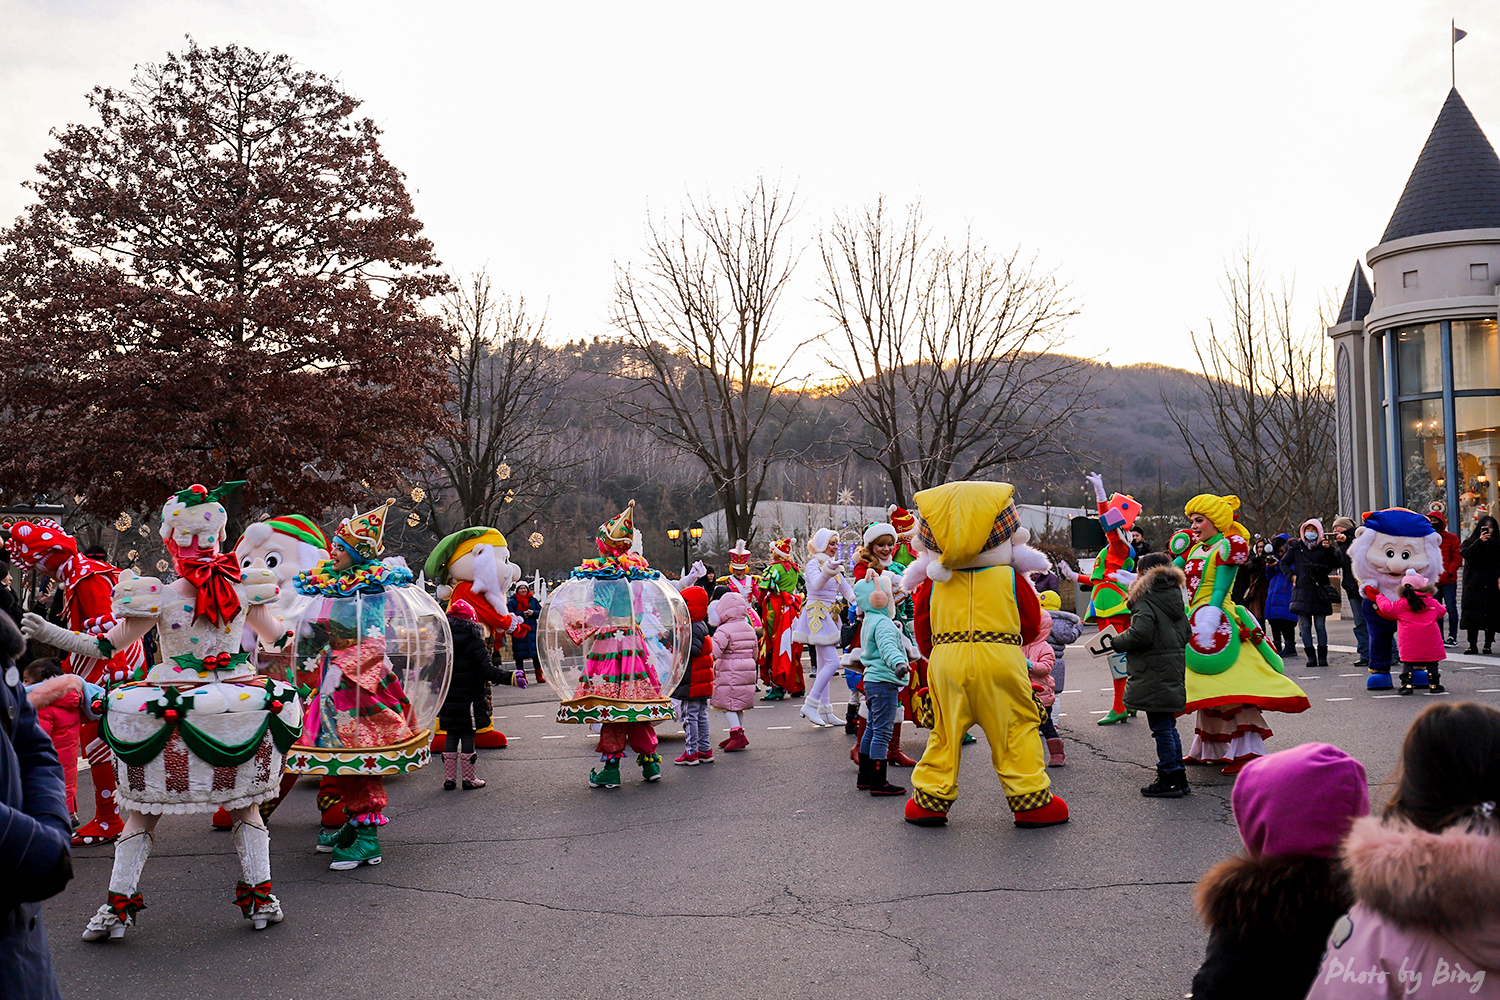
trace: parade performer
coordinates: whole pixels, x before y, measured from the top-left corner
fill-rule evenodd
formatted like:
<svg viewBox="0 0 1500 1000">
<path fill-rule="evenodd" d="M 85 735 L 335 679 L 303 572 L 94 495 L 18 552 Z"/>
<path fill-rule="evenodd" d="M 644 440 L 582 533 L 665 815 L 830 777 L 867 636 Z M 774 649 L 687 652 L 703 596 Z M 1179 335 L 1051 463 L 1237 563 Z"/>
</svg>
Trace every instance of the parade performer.
<svg viewBox="0 0 1500 1000">
<path fill-rule="evenodd" d="M 635 750 L 644 781 L 653 782 L 661 778 L 661 759 L 653 723 L 670 720 L 674 715 L 667 695 L 683 676 L 692 637 L 687 606 L 681 594 L 632 549 L 633 533 L 633 500 L 626 509 L 600 526 L 595 537 L 600 558 L 586 560 L 549 597 L 543 612 L 542 650 L 548 683 L 559 696 L 558 723 L 601 725 L 597 747 L 602 766 L 590 772 L 588 782 L 592 787 L 619 788 L 619 766 L 628 746 Z M 579 653 L 565 656 L 564 641 Z"/>
<path fill-rule="evenodd" d="M 510 562 L 508 544 L 503 534 L 494 528 L 478 526 L 461 529 L 445 537 L 429 555 L 424 568 L 427 579 L 437 584 L 437 598 L 448 606 L 459 599 L 468 602 L 489 630 L 492 659 L 503 669 L 503 643 L 506 635 L 525 635 L 530 628 L 521 616 L 509 613 L 507 593 L 521 576 L 521 569 Z M 481 749 L 504 748 L 508 741 L 503 733 L 486 723 L 475 735 L 474 746 Z M 513 671 L 505 670 L 506 684 L 525 688 L 524 671 L 518 682 Z M 486 688 L 486 697 L 492 713 L 492 692 Z M 443 734 L 439 728 L 435 733 L 435 740 Z"/>
<path fill-rule="evenodd" d="M 76 539 L 49 518 L 33 522 L 21 520 L 12 524 L 9 547 L 14 565 L 26 569 L 36 568 L 58 581 L 63 591 L 66 628 L 78 632 L 103 633 L 117 624 L 111 615 L 111 592 L 121 572 L 108 563 L 79 554 Z M 115 767 L 96 721 L 86 721 L 81 728 L 81 742 L 89 765 L 95 800 L 94 817 L 76 830 L 71 838 L 74 846 L 113 842 L 124 825 L 116 801 Z M 62 661 L 62 671 L 78 675 L 91 684 L 108 688 L 145 669 L 145 656 L 139 641 L 121 647 L 108 658 L 69 652 Z"/>
<path fill-rule="evenodd" d="M 792 538 L 780 538 L 770 544 L 770 561 L 758 580 L 760 615 L 763 622 L 763 634 L 759 654 L 761 680 L 769 688 L 762 700 L 771 701 L 780 700 L 788 695 L 796 697 L 803 695 L 805 685 L 801 668 L 802 644 L 793 640 L 793 627 L 801 608 L 802 599 L 798 592 L 802 584 L 802 572 L 792 558 Z"/>
<path fill-rule="evenodd" d="M 1265 754 L 1264 740 L 1272 735 L 1261 711 L 1302 712 L 1310 706 L 1304 691 L 1284 674 L 1283 663 L 1252 615 L 1229 598 L 1237 569 L 1250 558 L 1250 537 L 1234 516 L 1240 505 L 1239 497 L 1204 494 L 1192 498 L 1184 507 L 1191 529 L 1175 533 L 1168 545 L 1175 564 L 1184 569 L 1190 595 L 1188 606 L 1191 635 L 1187 649 L 1187 702 L 1183 712 L 1197 712 L 1194 739 L 1184 761 L 1191 763 L 1226 763 L 1222 773 L 1235 774 L 1250 760 Z"/>
<path fill-rule="evenodd" d="M 414 581 L 409 569 L 380 561 L 391 499 L 380 506 L 344 520 L 332 535 L 332 557 L 294 579 L 295 590 L 306 597 L 296 623 L 296 670 L 316 677 L 315 692 L 308 705 L 302 738 L 287 757 L 287 771 L 333 776 L 337 781 L 346 821 L 340 828 L 318 833 L 317 851 L 332 854 L 331 870 L 349 870 L 383 862 L 378 829 L 388 821 L 384 813 L 388 798 L 381 774 L 415 771 L 429 762 L 430 728 L 451 675 L 451 632 L 441 608 Z"/>
<path fill-rule="evenodd" d="M 730 549 L 728 554 L 730 559 L 728 575 L 718 578 L 716 584 L 726 592 L 736 593 L 744 597 L 750 609 L 748 620 L 757 631 L 762 627 L 762 622 L 755 610 L 757 591 L 757 579 L 748 573 L 751 554 L 743 539 L 738 539 L 734 548 Z M 718 604 L 725 594 L 716 588 L 704 587 L 705 591 L 720 595 L 710 601 L 707 619 L 711 627 L 717 628 L 720 623 Z"/>
<path fill-rule="evenodd" d="M 278 594 L 274 573 L 262 567 L 243 571 L 232 554 L 220 552 L 228 516 L 218 499 L 242 483 L 229 483 L 210 491 L 197 484 L 171 497 L 163 508 L 161 534 L 180 578 L 170 585 L 124 570 L 113 592 L 112 611 L 118 622 L 102 637 L 57 628 L 33 613 L 24 617 L 26 636 L 84 655 L 108 658 L 156 627 L 163 660 L 139 679 L 114 686 L 100 702 L 100 733 L 114 754 L 119 798 L 127 816 L 116 847 L 107 900 L 90 920 L 82 936 L 89 941 L 121 938 L 145 906 L 137 886 L 161 815 L 211 811 L 222 805 L 234 817 L 233 836 L 243 875 L 233 899 L 257 931 L 282 920 L 282 909 L 271 889 L 269 835 L 256 805 L 278 795 L 284 754 L 301 732 L 301 706 L 296 689 L 284 682 L 257 676 L 240 645 L 246 623 L 266 642 L 284 644 L 289 634 L 268 606 Z"/>
<path fill-rule="evenodd" d="M 992 760 L 1018 827 L 1043 827 L 1068 821 L 1068 804 L 1051 792 L 1039 730 L 1041 710 L 1029 682 L 1022 646 L 1039 639 L 1041 610 L 1035 592 L 1016 567 L 1041 554 L 1025 548 L 1030 534 L 1020 526 L 1011 484 L 995 482 L 953 482 L 918 493 L 918 557 L 903 574 L 904 585 L 913 589 L 930 581 L 926 611 L 918 609 L 919 644 L 930 641 L 926 688 L 915 699 L 930 713 L 931 738 L 911 777 L 914 791 L 905 808 L 906 821 L 923 826 L 943 825 L 958 793 L 958 773 L 963 736 L 974 723 L 983 727 L 992 749 Z"/>
<path fill-rule="evenodd" d="M 1131 497 L 1117 493 L 1106 498 L 1101 475 L 1095 473 L 1085 477 L 1094 488 L 1099 519 L 1107 540 L 1106 548 L 1098 554 L 1091 574 L 1092 590 L 1090 613 L 1096 618 L 1099 631 L 1120 634 L 1129 628 L 1131 616 L 1127 601 L 1128 589 L 1135 579 L 1135 562 L 1130 533 L 1142 507 Z M 1127 677 L 1126 657 L 1123 653 L 1112 652 L 1107 656 L 1114 693 L 1111 710 L 1095 724 L 1106 725 L 1121 723 L 1136 713 L 1126 710 L 1123 698 Z"/>
<path fill-rule="evenodd" d="M 1392 602 L 1401 596 L 1402 578 L 1409 571 L 1434 580 L 1443 570 L 1442 535 L 1427 517 L 1405 508 L 1394 507 L 1365 513 L 1347 552 L 1353 573 L 1360 586 L 1369 644 L 1367 690 L 1382 691 L 1392 689 L 1391 671 L 1396 622 L 1380 613 L 1375 600 L 1381 596 Z M 1429 681 L 1425 670 L 1415 670 L 1412 682 L 1414 687 L 1426 687 Z"/>
<path fill-rule="evenodd" d="M 827 697 L 828 688 L 840 664 L 839 645 L 842 629 L 834 607 L 841 597 L 852 605 L 856 597 L 844 574 L 845 564 L 837 558 L 839 541 L 835 530 L 823 528 L 814 533 L 807 546 L 810 557 L 803 570 L 806 589 L 806 598 L 792 630 L 791 641 L 814 646 L 817 671 L 814 683 L 799 711 L 804 718 L 820 727 L 842 725 Z"/>
</svg>

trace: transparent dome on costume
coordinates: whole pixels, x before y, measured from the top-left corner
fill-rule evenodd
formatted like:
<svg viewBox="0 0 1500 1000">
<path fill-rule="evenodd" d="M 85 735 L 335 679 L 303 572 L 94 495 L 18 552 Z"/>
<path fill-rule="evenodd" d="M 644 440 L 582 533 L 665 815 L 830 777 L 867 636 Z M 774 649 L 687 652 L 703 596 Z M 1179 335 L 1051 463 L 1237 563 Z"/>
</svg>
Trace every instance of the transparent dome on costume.
<svg viewBox="0 0 1500 1000">
<path fill-rule="evenodd" d="M 548 683 L 559 699 L 558 722 L 583 723 L 664 721 L 673 717 L 669 697 L 684 673 L 691 642 L 691 623 L 686 604 L 675 588 L 663 578 L 637 579 L 581 576 L 569 579 L 555 588 L 544 603 L 539 618 L 538 649 Z"/>
<path fill-rule="evenodd" d="M 452 667 L 452 639 L 446 616 L 437 603 L 418 586 L 407 585 L 344 597 L 298 595 L 289 606 L 287 617 L 295 634 L 295 650 L 289 661 L 295 683 L 309 688 L 303 734 L 287 753 L 287 771 L 316 774 L 386 774 L 414 770 L 427 764 L 432 725 L 449 687 Z M 280 662 L 262 650 L 259 659 L 262 672 Z"/>
</svg>

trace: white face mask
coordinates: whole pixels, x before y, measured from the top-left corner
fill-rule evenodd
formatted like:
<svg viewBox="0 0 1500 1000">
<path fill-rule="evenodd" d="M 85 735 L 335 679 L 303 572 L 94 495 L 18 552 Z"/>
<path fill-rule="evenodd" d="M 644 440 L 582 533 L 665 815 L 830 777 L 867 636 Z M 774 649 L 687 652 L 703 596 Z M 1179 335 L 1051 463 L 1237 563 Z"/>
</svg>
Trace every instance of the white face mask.
<svg viewBox="0 0 1500 1000">
<path fill-rule="evenodd" d="M 1318 536 L 1317 532 L 1313 530 L 1304 532 L 1304 539 L 1308 542 L 1313 542 L 1318 540 Z"/>
</svg>

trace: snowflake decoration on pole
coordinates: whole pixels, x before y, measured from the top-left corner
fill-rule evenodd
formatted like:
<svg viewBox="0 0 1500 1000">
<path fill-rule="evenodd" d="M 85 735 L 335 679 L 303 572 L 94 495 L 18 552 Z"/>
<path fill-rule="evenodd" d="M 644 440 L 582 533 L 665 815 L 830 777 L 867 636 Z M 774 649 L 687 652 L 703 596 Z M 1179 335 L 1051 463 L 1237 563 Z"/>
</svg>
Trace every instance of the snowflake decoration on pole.
<svg viewBox="0 0 1500 1000">
<path fill-rule="evenodd" d="M 852 490 L 845 488 L 838 493 L 838 503 L 842 505 L 852 505 L 854 497 Z"/>
</svg>

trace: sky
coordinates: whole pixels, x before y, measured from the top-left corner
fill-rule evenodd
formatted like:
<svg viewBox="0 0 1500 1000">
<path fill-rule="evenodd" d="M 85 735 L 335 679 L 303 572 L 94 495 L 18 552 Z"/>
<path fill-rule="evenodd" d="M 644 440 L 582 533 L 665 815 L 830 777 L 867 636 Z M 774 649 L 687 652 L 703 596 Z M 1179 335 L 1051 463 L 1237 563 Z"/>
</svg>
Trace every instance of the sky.
<svg viewBox="0 0 1500 1000">
<path fill-rule="evenodd" d="M 816 301 L 821 267 L 812 241 L 835 213 L 857 211 L 881 196 L 898 206 L 920 199 L 933 235 L 962 242 L 966 231 L 999 254 L 1018 249 L 1065 282 L 1080 312 L 1067 328 L 1067 351 L 1120 364 L 1154 362 L 1191 367 L 1188 334 L 1223 314 L 1222 275 L 1227 261 L 1248 246 L 1271 284 L 1291 283 L 1310 330 L 1320 295 L 1342 296 L 1354 263 L 1377 243 L 1449 88 L 1449 18 L 1470 34 L 1457 45 L 1458 89 L 1491 138 L 1500 137 L 1500 76 L 1481 70 L 1500 56 L 1500 5 L 1480 0 L 1179 4 L 953 2 L 565 3 L 239 0 L 0 0 L 0 223 L 9 224 L 30 200 L 22 185 L 51 144 L 50 129 L 93 120 L 84 97 L 93 86 L 127 84 L 135 67 L 184 48 L 184 38 L 289 53 L 305 68 L 336 77 L 382 128 L 385 153 L 404 173 L 439 259 L 458 277 L 486 267 L 496 287 L 545 309 L 555 338 L 606 336 L 615 268 L 642 259 L 647 219 L 676 217 L 689 197 L 728 201 L 761 175 L 798 194 L 795 231 L 803 250 L 780 316 L 779 337 L 792 344 L 829 326 Z"/>
</svg>

